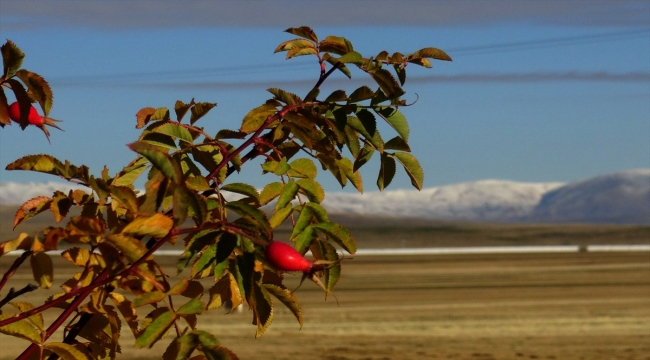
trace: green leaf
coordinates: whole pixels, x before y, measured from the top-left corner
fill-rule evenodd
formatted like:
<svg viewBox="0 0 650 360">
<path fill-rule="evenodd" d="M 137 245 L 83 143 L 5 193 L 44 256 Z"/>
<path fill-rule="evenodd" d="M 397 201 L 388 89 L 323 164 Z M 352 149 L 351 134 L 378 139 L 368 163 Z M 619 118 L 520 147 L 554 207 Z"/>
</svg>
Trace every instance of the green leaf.
<svg viewBox="0 0 650 360">
<path fill-rule="evenodd" d="M 52 286 L 53 278 L 53 265 L 52 260 L 44 251 L 38 251 L 31 254 L 30 261 L 31 265 L 34 279 L 38 282 L 40 287 L 44 289 L 48 289 Z"/>
<path fill-rule="evenodd" d="M 303 206 L 298 217 L 295 222 L 290 238 L 292 240 L 299 236 L 310 224 L 314 215 L 314 214 L 311 208 L 307 206 Z"/>
<path fill-rule="evenodd" d="M 170 113 L 168 109 L 164 107 L 160 107 L 162 108 L 157 108 L 150 117 L 148 121 L 168 121 L 170 118 Z"/>
<path fill-rule="evenodd" d="M 342 172 L 345 176 L 353 185 L 360 193 L 363 193 L 363 184 L 362 180 L 361 175 L 358 171 L 354 171 L 354 165 L 348 158 L 344 157 L 339 161 L 339 166 Z"/>
<path fill-rule="evenodd" d="M 206 246 L 214 244 L 219 234 L 215 229 L 206 229 L 193 234 L 188 235 L 185 239 L 185 249 L 178 261 L 177 266 L 177 271 L 179 275 L 182 272 L 194 256 Z"/>
<path fill-rule="evenodd" d="M 270 325 L 273 319 L 273 302 L 267 289 L 256 282 L 253 282 L 253 301 L 254 321 L 257 326 L 256 338 L 262 336 L 265 331 Z"/>
<path fill-rule="evenodd" d="M 151 304 L 155 304 L 161 301 L 167 297 L 166 293 L 159 291 L 150 291 L 152 292 L 147 292 L 136 297 L 132 303 L 135 308 Z"/>
<path fill-rule="evenodd" d="M 350 233 L 348 229 L 347 229 L 341 225 L 333 223 L 321 223 L 312 225 L 316 230 L 322 233 L 327 236 L 333 240 L 339 245 L 345 249 L 348 253 L 353 254 L 356 252 L 356 246 L 355 242 Z"/>
<path fill-rule="evenodd" d="M 135 236 L 151 236 L 157 238 L 161 238 L 167 235 L 173 227 L 174 223 L 172 219 L 160 213 L 157 213 L 151 216 L 141 217 L 137 217 L 122 230 L 122 233 Z"/>
<path fill-rule="evenodd" d="M 329 222 L 328 214 L 327 213 L 326 209 L 319 204 L 314 202 L 309 202 L 305 204 L 306 207 L 311 208 L 312 211 L 315 217 L 318 222 Z"/>
<path fill-rule="evenodd" d="M 340 278 L 341 272 L 341 268 L 337 251 L 332 245 L 327 242 L 320 242 L 321 251 L 325 259 L 326 260 L 331 261 L 333 265 L 326 268 L 323 272 L 325 282 L 325 286 L 328 292 L 326 296 L 333 290 L 335 286 L 338 282 Z"/>
<path fill-rule="evenodd" d="M 288 176 L 301 178 L 314 179 L 317 175 L 317 169 L 313 161 L 309 159 L 305 158 L 301 158 L 295 160 L 289 164 L 291 169 L 287 173 Z"/>
<path fill-rule="evenodd" d="M 396 98 L 404 94 L 404 92 L 400 86 L 390 72 L 384 69 L 377 69 L 367 72 L 380 87 L 385 94 L 389 99 Z"/>
<path fill-rule="evenodd" d="M 206 114 L 213 108 L 218 105 L 216 103 L 202 102 L 198 103 L 195 103 L 193 107 L 191 108 L 191 112 L 190 123 L 193 124 Z"/>
<path fill-rule="evenodd" d="M 273 116 L 277 111 L 274 105 L 269 104 L 265 104 L 250 111 L 244 118 L 240 127 L 240 131 L 246 134 L 252 133 L 259 129 L 261 125 L 262 126 L 269 116 Z"/>
<path fill-rule="evenodd" d="M 203 249 L 202 253 L 200 257 L 194 264 L 192 268 L 191 274 L 193 279 L 198 279 L 206 277 L 209 275 L 210 271 L 214 265 L 214 262 L 216 255 L 217 244 L 212 244 Z"/>
<path fill-rule="evenodd" d="M 283 190 L 279 197 L 275 207 L 276 210 L 283 208 L 293 200 L 298 192 L 299 188 L 295 181 L 291 177 L 285 185 Z"/>
<path fill-rule="evenodd" d="M 385 119 L 388 124 L 392 126 L 404 141 L 408 142 L 409 134 L 410 130 L 406 119 L 403 114 L 396 109 L 387 108 L 382 110 L 376 111 L 380 116 Z"/>
<path fill-rule="evenodd" d="M 165 152 L 164 152 L 159 148 L 143 142 L 136 142 L 128 145 L 130 149 L 136 152 L 149 160 L 155 168 L 156 168 L 167 177 L 171 179 L 175 183 L 180 183 L 182 171 L 177 161 L 176 161 Z"/>
<path fill-rule="evenodd" d="M 18 159 L 7 165 L 5 169 L 10 171 L 13 170 L 23 170 L 39 172 L 66 177 L 67 173 L 65 170 L 65 165 L 59 160 L 49 155 L 40 154 L 38 155 L 29 155 Z"/>
<path fill-rule="evenodd" d="M 204 197 L 183 186 L 176 186 L 174 190 L 173 201 L 175 205 L 173 210 L 173 214 L 176 224 L 181 225 L 186 220 L 188 216 L 193 216 L 203 223 L 208 215 L 207 204 Z"/>
<path fill-rule="evenodd" d="M 130 262 L 133 263 L 138 260 L 145 255 L 148 250 L 144 244 L 138 239 L 120 234 L 114 234 L 106 237 L 105 240 L 123 253 Z"/>
<path fill-rule="evenodd" d="M 238 360 L 238 358 L 233 352 L 226 348 L 216 345 L 212 345 L 208 346 L 201 346 L 201 352 L 203 353 L 207 360 Z"/>
<path fill-rule="evenodd" d="M 212 189 L 208 182 L 204 177 L 200 176 L 194 176 L 187 178 L 185 183 L 189 189 L 196 191 L 207 191 Z"/>
<path fill-rule="evenodd" d="M 343 63 L 363 64 L 364 61 L 362 56 L 359 52 L 351 51 L 342 56 L 337 60 L 342 63 Z"/>
<path fill-rule="evenodd" d="M 260 193 L 259 200 L 260 205 L 262 206 L 267 204 L 281 194 L 284 187 L 284 184 L 280 182 L 273 182 L 268 184 L 264 187 Z"/>
<path fill-rule="evenodd" d="M 225 206 L 226 208 L 234 211 L 244 218 L 259 226 L 259 227 L 265 234 L 268 238 L 272 238 L 272 230 L 264 212 L 256 208 L 242 202 L 238 201 L 230 201 Z"/>
<path fill-rule="evenodd" d="M 315 231 L 312 226 L 306 226 L 302 231 L 295 239 L 295 248 L 300 254 L 304 255 L 307 251 L 314 240 L 317 236 Z"/>
<path fill-rule="evenodd" d="M 348 101 L 348 97 L 346 94 L 344 90 L 337 90 L 333 92 L 325 99 L 325 102 Z"/>
<path fill-rule="evenodd" d="M 314 43 L 308 40 L 300 39 L 292 39 L 283 42 L 277 46 L 273 53 L 292 50 L 298 48 L 298 49 L 309 48 L 315 48 Z"/>
<path fill-rule="evenodd" d="M 419 163 L 417 159 L 412 155 L 408 153 L 402 152 L 397 152 L 392 156 L 399 161 L 403 166 L 411 180 L 412 185 L 419 190 L 421 190 L 423 185 L 424 175 L 422 168 Z"/>
<path fill-rule="evenodd" d="M 305 48 L 299 49 L 301 48 L 293 48 L 287 52 L 286 59 L 288 59 L 299 56 L 310 55 L 318 55 L 317 49 L 313 48 Z"/>
<path fill-rule="evenodd" d="M 193 143 L 193 138 L 188 129 L 185 128 L 175 123 L 171 122 L 165 122 L 151 129 L 154 132 L 163 134 L 180 139 L 189 143 Z"/>
<path fill-rule="evenodd" d="M 167 311 L 157 317 L 138 337 L 135 344 L 136 348 L 152 347 L 166 332 L 174 323 L 177 315 L 171 311 Z"/>
<path fill-rule="evenodd" d="M 301 98 L 297 95 L 278 88 L 270 88 L 266 90 L 275 96 L 274 98 L 288 105 L 294 105 L 303 102 Z"/>
<path fill-rule="evenodd" d="M 402 137 L 398 136 L 397 136 L 387 141 L 384 145 L 384 149 L 387 150 L 396 150 L 410 152 L 411 150 L 409 146 Z"/>
<path fill-rule="evenodd" d="M 381 164 L 379 173 L 377 181 L 377 185 L 380 191 L 383 191 L 391 182 L 395 174 L 396 168 L 395 160 L 387 153 L 383 153 L 381 156 Z"/>
<path fill-rule="evenodd" d="M 318 88 L 314 88 L 306 95 L 304 100 L 305 102 L 312 101 L 316 100 L 318 96 L 320 93 L 320 89 Z"/>
<path fill-rule="evenodd" d="M 70 344 L 59 342 L 51 342 L 44 345 L 45 349 L 49 350 L 56 354 L 63 360 L 91 360 L 92 358 L 86 353 Z"/>
<path fill-rule="evenodd" d="M 287 158 L 283 157 L 280 161 L 276 161 L 268 160 L 262 164 L 262 169 L 266 172 L 271 172 L 279 176 L 285 175 L 291 168 L 287 163 Z"/>
<path fill-rule="evenodd" d="M 0 327 L 0 333 L 16 337 L 27 340 L 35 344 L 40 344 L 42 340 L 39 331 L 26 319 L 25 319 Z M 14 316 L 13 314 L 0 314 L 0 321 L 5 320 Z"/>
<path fill-rule="evenodd" d="M 403 86 L 406 80 L 406 74 L 405 67 L 404 67 L 400 64 L 396 64 L 393 66 L 397 75 L 401 86 Z"/>
<path fill-rule="evenodd" d="M 241 132 L 227 129 L 220 129 L 215 137 L 215 140 L 224 139 L 243 139 L 246 137 L 246 133 Z"/>
<path fill-rule="evenodd" d="M 176 312 L 176 314 L 181 315 L 187 315 L 200 314 L 203 312 L 204 304 L 198 299 L 191 299 L 186 303 L 179 308 Z"/>
<path fill-rule="evenodd" d="M 376 93 L 366 86 L 362 86 L 358 88 L 349 96 L 348 103 L 354 103 L 370 99 L 374 97 Z"/>
<path fill-rule="evenodd" d="M 174 339 L 170 344 L 163 355 L 162 360 L 182 360 L 189 359 L 193 351 L 199 346 L 198 337 L 194 334 L 190 333 L 186 333 Z"/>
<path fill-rule="evenodd" d="M 263 284 L 264 288 L 271 294 L 281 301 L 294 315 L 300 324 L 301 329 L 303 325 L 302 313 L 296 297 L 291 291 L 286 288 L 273 284 Z"/>
<path fill-rule="evenodd" d="M 119 173 L 113 180 L 111 185 L 118 186 L 128 186 L 132 184 L 142 173 L 147 168 L 148 160 L 143 157 L 139 157 L 134 160 Z"/>
<path fill-rule="evenodd" d="M 342 72 L 344 74 L 349 78 L 351 78 L 351 74 L 348 68 L 340 62 L 337 58 L 330 56 L 327 55 L 329 54 L 326 54 L 321 58 L 326 61 L 333 66 L 338 66 L 338 70 Z"/>
<path fill-rule="evenodd" d="M 185 104 L 185 103 L 177 99 L 174 109 L 177 117 L 177 121 L 180 122 L 190 108 L 194 103 L 193 99 L 189 104 Z"/>
<path fill-rule="evenodd" d="M 353 170 L 355 173 L 359 169 L 371 159 L 374 153 L 375 149 L 371 146 L 367 144 L 365 144 L 363 149 L 359 152 L 358 156 L 357 156 L 353 165 Z"/>
<path fill-rule="evenodd" d="M 269 220 L 270 225 L 274 229 L 281 225 L 291 214 L 293 209 L 293 207 L 291 204 L 287 204 L 286 206 L 278 210 L 276 210 Z"/>
<path fill-rule="evenodd" d="M 293 28 L 289 28 L 285 30 L 285 32 L 290 33 L 297 36 L 308 39 L 314 42 L 314 43 L 318 43 L 318 39 L 316 35 L 312 29 L 306 26 L 300 26 L 302 27 Z"/>
<path fill-rule="evenodd" d="M 222 191 L 227 191 L 244 195 L 253 199 L 257 202 L 261 201 L 260 200 L 260 196 L 257 190 L 253 186 L 243 183 L 232 183 L 224 185 L 219 189 Z"/>
<path fill-rule="evenodd" d="M 439 60 L 452 61 L 451 57 L 441 50 L 436 48 L 431 47 L 427 47 L 417 51 L 409 56 L 408 55 L 406 60 L 410 62 L 410 59 L 421 58 L 431 58 Z"/>
<path fill-rule="evenodd" d="M 309 179 L 300 179 L 295 182 L 299 187 L 301 192 L 306 195 L 308 199 L 312 202 L 321 203 L 325 196 L 324 190 L 319 183 L 313 180 Z"/>
<path fill-rule="evenodd" d="M 16 71 L 16 74 L 27 87 L 31 94 L 41 107 L 46 117 L 51 109 L 53 101 L 53 95 L 50 87 L 43 77 L 35 73 L 23 69 Z"/>
<path fill-rule="evenodd" d="M 347 47 L 343 43 L 335 41 L 332 41 L 328 39 L 324 39 L 326 40 L 322 40 L 319 44 L 319 51 L 322 52 L 327 52 L 339 55 L 343 55 L 347 53 L 348 51 Z"/>
<path fill-rule="evenodd" d="M 1 50 L 2 55 L 3 59 L 3 79 L 7 79 L 13 76 L 20 68 L 22 64 L 25 54 L 21 51 L 19 47 L 9 40 L 7 40 L 5 44 L 2 45 Z"/>
</svg>

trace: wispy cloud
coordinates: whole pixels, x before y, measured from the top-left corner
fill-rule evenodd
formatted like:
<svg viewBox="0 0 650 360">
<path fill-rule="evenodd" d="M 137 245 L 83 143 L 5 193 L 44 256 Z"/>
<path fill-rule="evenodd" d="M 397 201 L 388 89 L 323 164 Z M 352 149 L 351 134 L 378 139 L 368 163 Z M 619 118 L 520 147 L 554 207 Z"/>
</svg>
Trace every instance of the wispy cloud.
<svg viewBox="0 0 650 360">
<path fill-rule="evenodd" d="M 602 0 L 580 1 L 548 0 L 542 1 L 524 0 L 477 1 L 473 0 L 439 1 L 395 0 L 357 0 L 301 1 L 283 0 L 261 1 L 215 1 L 209 0 L 187 1 L 122 0 L 114 1 L 53 1 L 43 0 L 15 1 L 1 0 L 2 14 L 0 21 L 4 30 L 77 26 L 118 30 L 133 28 L 224 27 L 284 27 L 308 24 L 315 26 L 452 26 L 517 21 L 529 21 L 537 23 L 570 26 L 613 27 L 648 26 L 650 3 L 644 0 Z"/>
</svg>

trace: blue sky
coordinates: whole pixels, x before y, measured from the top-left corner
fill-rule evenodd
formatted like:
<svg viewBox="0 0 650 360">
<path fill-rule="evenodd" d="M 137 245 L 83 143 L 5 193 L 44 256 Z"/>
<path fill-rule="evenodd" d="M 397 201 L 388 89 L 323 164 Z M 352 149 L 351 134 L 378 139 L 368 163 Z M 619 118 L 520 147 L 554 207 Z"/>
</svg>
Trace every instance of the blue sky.
<svg viewBox="0 0 650 360">
<path fill-rule="evenodd" d="M 222 128 L 237 128 L 246 112 L 269 98 L 266 88 L 275 86 L 304 95 L 319 74 L 315 60 L 304 57 L 286 61 L 283 54 L 272 54 L 276 44 L 293 37 L 281 31 L 292 26 L 311 25 L 321 38 L 331 34 L 349 38 L 360 53 L 369 56 L 384 50 L 408 53 L 430 45 L 447 51 L 454 62 L 435 62 L 432 70 L 407 67 L 406 100 L 420 99 L 414 106 L 402 109 L 411 124 L 411 147 L 425 170 L 425 187 L 491 178 L 521 181 L 571 181 L 619 170 L 650 167 L 650 4 L 645 1 L 455 1 L 298 2 L 284 1 L 204 2 L 150 1 L 54 2 L 1 0 L 0 5 L 0 38 L 13 40 L 27 55 L 23 67 L 40 74 L 51 82 L 55 98 L 51 117 L 63 120 L 64 133 L 52 129 L 51 146 L 39 130 L 30 128 L 23 132 L 16 125 L 0 129 L 0 165 L 27 154 L 48 153 L 76 164 L 88 164 L 97 175 L 105 163 L 113 174 L 135 156 L 123 145 L 136 140 L 135 114 L 141 107 L 172 107 L 176 99 L 218 102 L 218 106 L 201 122 L 211 134 Z M 337 74 L 322 92 L 342 88 L 350 91 L 367 81 L 361 72 L 354 72 L 352 82 Z M 37 173 L 0 171 L 0 182 L 48 181 L 54 178 Z M 268 180 L 261 176 L 256 164 L 232 179 L 262 186 Z M 378 168 L 377 161 L 362 169 L 366 190 L 373 190 Z M 410 188 L 410 180 L 400 171 L 389 189 Z M 327 191 L 339 191 L 340 187 L 329 175 L 319 177 Z"/>
</svg>

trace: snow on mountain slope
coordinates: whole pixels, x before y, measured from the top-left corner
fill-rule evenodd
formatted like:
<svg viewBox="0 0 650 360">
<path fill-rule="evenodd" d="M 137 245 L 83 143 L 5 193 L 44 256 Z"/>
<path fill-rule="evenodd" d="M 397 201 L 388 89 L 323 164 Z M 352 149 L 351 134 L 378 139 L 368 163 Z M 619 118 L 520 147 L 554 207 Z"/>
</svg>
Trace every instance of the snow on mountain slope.
<svg viewBox="0 0 650 360">
<path fill-rule="evenodd" d="M 354 193 L 328 192 L 323 205 L 332 213 L 428 218 L 433 219 L 496 222 L 577 222 L 650 224 L 650 169 L 637 169 L 603 175 L 567 184 L 557 182 L 539 183 L 528 183 L 500 180 L 482 180 L 425 189 L 419 192 L 415 190 L 389 190 L 382 192 L 368 192 L 362 195 Z M 20 204 L 29 199 L 39 195 L 51 196 L 54 190 L 66 191 L 75 187 L 65 183 L 6 183 L 0 183 L 0 204 Z"/>
<path fill-rule="evenodd" d="M 557 222 L 632 223 L 638 224 L 650 222 L 650 169 L 636 169 L 598 176 L 580 181 L 574 182 L 546 193 L 534 210 L 531 217 L 532 221 Z"/>
<path fill-rule="evenodd" d="M 562 183 L 526 183 L 497 180 L 484 180 L 444 186 L 425 189 L 419 192 L 415 190 L 389 190 L 382 192 L 369 192 L 364 194 L 328 193 L 323 204 L 330 212 L 411 217 L 419 217 L 454 220 L 489 221 L 519 221 L 525 219 L 538 203 L 544 193 L 563 185 Z"/>
</svg>

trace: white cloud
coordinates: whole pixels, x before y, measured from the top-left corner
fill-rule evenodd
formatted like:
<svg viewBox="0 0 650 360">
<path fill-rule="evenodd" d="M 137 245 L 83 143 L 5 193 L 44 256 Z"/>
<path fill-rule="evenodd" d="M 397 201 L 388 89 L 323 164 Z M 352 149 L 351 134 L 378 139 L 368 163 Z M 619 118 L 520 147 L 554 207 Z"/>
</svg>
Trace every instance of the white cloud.
<svg viewBox="0 0 650 360">
<path fill-rule="evenodd" d="M 0 205 L 15 204 L 21 204 L 30 199 L 39 196 L 51 196 L 56 191 L 61 191 L 67 194 L 72 189 L 79 189 L 86 190 L 87 188 L 69 183 L 53 182 L 40 183 L 32 182 L 23 183 L 7 182 L 0 182 Z"/>
</svg>

